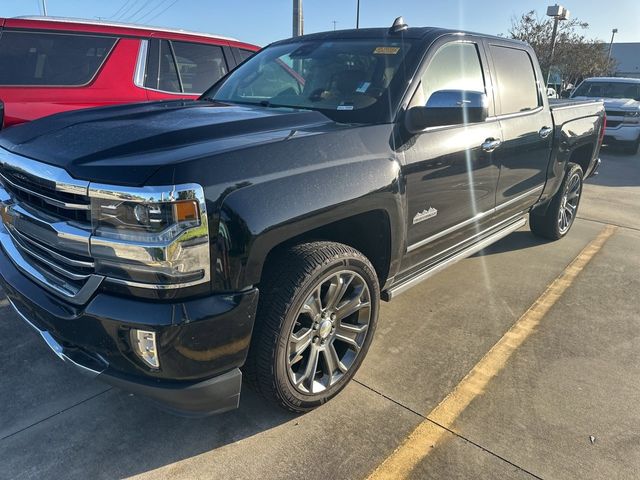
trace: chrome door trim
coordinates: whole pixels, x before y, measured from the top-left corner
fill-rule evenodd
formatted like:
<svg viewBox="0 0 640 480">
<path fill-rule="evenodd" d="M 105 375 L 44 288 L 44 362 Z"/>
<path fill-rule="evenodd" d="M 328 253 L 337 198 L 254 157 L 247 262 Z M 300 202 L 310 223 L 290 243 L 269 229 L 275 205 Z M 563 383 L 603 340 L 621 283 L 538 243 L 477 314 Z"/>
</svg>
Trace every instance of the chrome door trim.
<svg viewBox="0 0 640 480">
<path fill-rule="evenodd" d="M 495 209 L 493 209 L 480 213 L 469 219 L 446 229 L 439 232 L 433 235 L 415 243 L 408 246 L 407 251 L 408 253 L 417 249 L 440 238 L 449 234 L 459 229 L 469 225 L 478 221 L 494 213 Z"/>
<path fill-rule="evenodd" d="M 512 204 L 517 202 L 539 191 L 543 191 L 544 185 L 539 186 L 534 188 L 523 193 L 511 199 L 496 206 L 495 209 L 496 212 L 505 208 Z"/>
<path fill-rule="evenodd" d="M 512 233 L 526 224 L 526 217 L 520 217 L 518 220 L 498 231 L 477 243 L 453 255 L 449 258 L 427 269 L 421 273 L 397 285 L 392 287 L 386 291 L 386 299 L 390 300 L 396 296 L 432 276 L 447 267 L 452 265 L 457 262 L 474 254 Z"/>
<path fill-rule="evenodd" d="M 407 247 L 407 253 L 411 252 L 421 247 L 453 232 L 474 223 L 503 209 L 514 203 L 543 189 L 545 185 L 541 185 L 501 204 L 490 210 L 480 213 L 469 219 L 450 227 L 424 239 L 412 244 Z"/>
<path fill-rule="evenodd" d="M 140 43 L 136 64 L 134 72 L 134 85 L 140 88 L 145 88 L 144 86 L 145 72 L 146 74 L 147 56 L 149 40 L 143 39 Z"/>
</svg>

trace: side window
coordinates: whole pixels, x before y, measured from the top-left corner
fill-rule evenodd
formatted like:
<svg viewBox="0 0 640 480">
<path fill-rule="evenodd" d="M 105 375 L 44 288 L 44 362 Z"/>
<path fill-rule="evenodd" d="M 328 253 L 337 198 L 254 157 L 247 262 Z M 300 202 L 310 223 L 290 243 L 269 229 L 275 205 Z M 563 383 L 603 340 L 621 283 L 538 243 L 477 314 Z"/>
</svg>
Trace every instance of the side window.
<svg viewBox="0 0 640 480">
<path fill-rule="evenodd" d="M 158 40 L 160 41 L 151 40 L 149 47 L 145 77 L 145 87 L 166 92 L 177 93 L 181 93 L 180 82 L 170 43 L 166 40 Z"/>
<path fill-rule="evenodd" d="M 167 40 L 162 40 L 160 43 L 159 62 L 158 89 L 167 92 L 181 92 L 180 83 L 176 66 L 170 44 Z"/>
<path fill-rule="evenodd" d="M 184 94 L 185 93 L 201 94 L 228 72 L 221 46 L 201 44 L 173 41 L 172 43 Z"/>
<path fill-rule="evenodd" d="M 491 45 L 490 49 L 492 54 L 497 84 L 497 91 L 500 101 L 499 114 L 507 114 L 521 112 L 534 109 L 541 105 L 533 64 L 528 53 L 521 49 Z"/>
<path fill-rule="evenodd" d="M 243 62 L 254 55 L 256 53 L 253 51 L 242 49 L 238 49 L 238 51 L 240 55 L 241 62 Z"/>
<path fill-rule="evenodd" d="M 421 83 L 411 101 L 409 106 L 425 106 L 433 92 L 444 90 L 461 90 L 485 93 L 485 85 L 479 56 L 476 44 L 464 42 L 453 42 L 445 45 L 439 49 L 428 65 L 421 79 Z"/>
<path fill-rule="evenodd" d="M 0 38 L 0 85 L 51 86 L 80 86 L 89 83 L 96 74 L 116 42 L 116 38 L 99 36 L 9 31 L 4 30 Z"/>
</svg>

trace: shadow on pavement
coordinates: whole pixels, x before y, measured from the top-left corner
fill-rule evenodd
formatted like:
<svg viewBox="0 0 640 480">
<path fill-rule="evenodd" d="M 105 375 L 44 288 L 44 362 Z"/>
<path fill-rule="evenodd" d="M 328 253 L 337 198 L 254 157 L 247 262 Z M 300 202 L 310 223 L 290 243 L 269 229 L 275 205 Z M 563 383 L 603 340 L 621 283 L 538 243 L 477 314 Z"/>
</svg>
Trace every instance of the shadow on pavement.
<svg viewBox="0 0 640 480">
<path fill-rule="evenodd" d="M 609 147 L 602 150 L 602 163 L 598 171 L 598 175 L 587 180 L 586 183 L 596 185 L 616 187 L 631 187 L 640 185 L 640 154 L 633 155 L 622 152 L 618 149 Z"/>
<path fill-rule="evenodd" d="M 535 236 L 530 230 L 518 230 L 503 239 L 473 255 L 472 257 L 486 256 L 535 247 L 546 244 L 552 241 Z"/>
</svg>

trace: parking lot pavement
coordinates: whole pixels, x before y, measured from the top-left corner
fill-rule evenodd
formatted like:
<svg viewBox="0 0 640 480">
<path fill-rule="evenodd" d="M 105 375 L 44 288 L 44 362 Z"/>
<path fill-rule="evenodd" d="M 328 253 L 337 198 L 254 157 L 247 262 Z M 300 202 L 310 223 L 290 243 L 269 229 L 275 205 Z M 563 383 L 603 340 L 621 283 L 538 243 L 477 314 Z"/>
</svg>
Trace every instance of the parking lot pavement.
<svg viewBox="0 0 640 480">
<path fill-rule="evenodd" d="M 371 351 L 356 378 L 335 400 L 305 416 L 293 416 L 265 405 L 246 388 L 238 411 L 199 420 L 182 419 L 160 412 L 139 399 L 77 376 L 45 349 L 38 336 L 11 313 L 5 301 L 0 308 L 0 478 L 291 478 L 364 478 L 389 456 L 451 391 L 578 254 L 610 222 L 621 226 L 541 321 L 534 333 L 517 349 L 501 371 L 459 416 L 450 429 L 439 431 L 439 439 L 409 474 L 415 478 L 638 478 L 640 474 L 640 387 L 640 326 L 640 302 L 637 296 L 640 285 L 640 158 L 604 153 L 601 174 L 586 185 L 579 218 L 567 238 L 559 242 L 543 242 L 524 228 L 478 255 L 460 262 L 381 308 L 380 322 Z"/>
</svg>

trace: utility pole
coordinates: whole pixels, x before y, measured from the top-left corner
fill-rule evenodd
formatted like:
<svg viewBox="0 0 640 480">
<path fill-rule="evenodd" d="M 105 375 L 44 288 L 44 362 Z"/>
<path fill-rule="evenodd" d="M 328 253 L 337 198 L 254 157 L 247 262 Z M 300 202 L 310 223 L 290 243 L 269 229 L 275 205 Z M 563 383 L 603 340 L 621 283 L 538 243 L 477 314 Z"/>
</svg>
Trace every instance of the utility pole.
<svg viewBox="0 0 640 480">
<path fill-rule="evenodd" d="M 338 22 L 335 20 L 332 21 L 333 25 L 333 29 L 334 31 L 336 30 L 336 26 Z"/>
<path fill-rule="evenodd" d="M 47 16 L 47 7 L 46 0 L 42 0 L 43 12 L 44 16 Z"/>
<path fill-rule="evenodd" d="M 618 33 L 618 29 L 616 28 L 615 27 L 612 31 L 612 34 L 609 49 L 608 51 L 607 62 L 608 63 L 611 57 L 613 43 L 615 34 Z"/>
<path fill-rule="evenodd" d="M 304 31 L 303 24 L 303 11 L 302 0 L 293 0 L 293 30 L 292 28 L 293 38 L 298 36 L 303 35 Z"/>
<path fill-rule="evenodd" d="M 360 0 L 357 0 L 357 10 L 356 25 L 356 29 L 359 29 L 360 17 Z"/>
<path fill-rule="evenodd" d="M 549 68 L 545 88 L 548 87 L 550 78 L 556 43 L 556 39 L 558 27 L 559 20 L 568 20 L 570 13 L 565 7 L 555 4 L 557 5 L 547 7 L 547 16 L 554 17 L 554 24 L 552 33 L 551 46 L 549 58 Z"/>
</svg>

